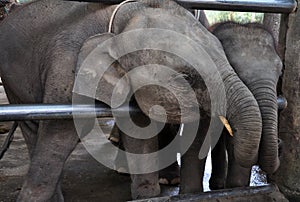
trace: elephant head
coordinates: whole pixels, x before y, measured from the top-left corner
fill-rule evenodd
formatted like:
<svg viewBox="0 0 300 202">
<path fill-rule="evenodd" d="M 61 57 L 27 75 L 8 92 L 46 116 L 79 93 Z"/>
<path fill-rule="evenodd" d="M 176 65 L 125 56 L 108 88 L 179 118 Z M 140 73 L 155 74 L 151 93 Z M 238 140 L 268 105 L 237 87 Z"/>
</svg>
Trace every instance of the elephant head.
<svg viewBox="0 0 300 202">
<path fill-rule="evenodd" d="M 277 125 L 278 113 L 276 88 L 279 77 L 281 75 L 282 65 L 280 58 L 277 53 L 274 38 L 262 25 L 256 24 L 250 24 L 242 25 L 230 22 L 226 23 L 222 23 L 213 27 L 213 32 L 221 42 L 225 51 L 227 57 L 230 63 L 240 78 L 247 86 L 253 94 L 257 101 L 262 115 L 262 122 L 263 126 L 262 131 L 262 138 L 260 144 L 258 163 L 263 170 L 270 174 L 276 171 L 280 163 L 278 155 L 278 148 Z"/>
<path fill-rule="evenodd" d="M 140 108 L 145 114 L 158 121 L 165 121 L 165 114 L 167 114 L 166 121 L 170 123 L 192 122 L 199 119 L 198 109 L 208 115 L 215 104 L 214 101 L 222 98 L 209 96 L 211 92 L 216 92 L 215 96 L 224 89 L 226 105 L 217 107 L 217 111 L 210 114 L 214 116 L 226 116 L 232 127 L 236 143 L 235 152 L 238 162 L 244 166 L 250 166 L 256 163 L 258 150 L 261 134 L 261 117 L 257 102 L 249 90 L 238 77 L 227 60 L 221 44 L 216 37 L 209 32 L 189 12 L 172 1 L 160 0 L 146 1 L 124 4 L 118 11 L 113 21 L 113 33 L 96 35 L 85 42 L 79 55 L 78 70 L 83 65 L 87 68 L 83 71 L 78 71 L 77 78 L 82 78 L 83 83 L 75 83 L 75 90 L 86 96 L 90 96 L 87 90 L 91 81 L 97 81 L 98 86 L 95 94 L 95 98 L 113 107 L 118 107 L 124 103 L 128 94 L 134 90 L 134 96 Z M 112 92 L 123 97 L 112 102 Z M 153 109 L 156 104 L 164 108 L 163 112 Z M 142 71 L 132 71 L 141 67 Z M 166 70 L 166 65 L 169 69 L 163 72 L 162 69 Z M 193 59 L 187 60 L 191 55 Z M 221 78 L 221 83 L 216 79 Z M 163 86 L 156 84 L 166 84 Z M 126 54 L 119 53 L 126 52 Z"/>
</svg>

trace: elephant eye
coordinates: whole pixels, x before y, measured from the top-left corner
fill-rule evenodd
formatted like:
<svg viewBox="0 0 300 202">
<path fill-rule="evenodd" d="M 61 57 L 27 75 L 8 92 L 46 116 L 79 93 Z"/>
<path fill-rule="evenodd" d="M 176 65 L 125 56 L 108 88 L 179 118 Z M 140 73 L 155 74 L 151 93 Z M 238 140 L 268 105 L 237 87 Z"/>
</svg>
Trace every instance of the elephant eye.
<svg viewBox="0 0 300 202">
<path fill-rule="evenodd" d="M 177 75 L 173 77 L 173 81 L 177 82 L 178 83 L 184 84 L 186 82 L 188 83 L 191 88 L 194 84 L 195 83 L 195 79 L 187 74 L 183 73 L 180 74 L 177 74 Z M 185 82 L 184 81 L 185 79 Z"/>
<path fill-rule="evenodd" d="M 189 86 L 193 86 L 195 82 L 195 79 L 192 77 L 186 74 L 183 74 L 183 78 L 191 85 Z"/>
</svg>

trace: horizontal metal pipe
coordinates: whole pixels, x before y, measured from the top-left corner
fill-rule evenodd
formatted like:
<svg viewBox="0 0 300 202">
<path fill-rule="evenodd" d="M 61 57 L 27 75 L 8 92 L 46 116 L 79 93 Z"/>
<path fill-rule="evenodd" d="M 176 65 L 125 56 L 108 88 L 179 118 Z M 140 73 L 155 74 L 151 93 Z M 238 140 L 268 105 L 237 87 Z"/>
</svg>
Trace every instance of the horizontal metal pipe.
<svg viewBox="0 0 300 202">
<path fill-rule="evenodd" d="M 277 102 L 279 111 L 280 110 L 285 109 L 287 107 L 288 103 L 285 97 L 284 97 L 280 95 L 279 97 L 278 95 Z"/>
<path fill-rule="evenodd" d="M 231 189 L 226 189 L 195 194 L 188 194 L 172 196 L 159 197 L 150 199 L 146 199 L 130 201 L 128 202 L 146 202 L 150 201 L 163 202 L 167 201 L 170 202 L 196 201 L 216 201 L 224 199 L 224 201 L 247 201 L 247 199 L 252 202 L 254 198 L 255 199 L 259 201 L 264 201 L 270 199 L 274 197 L 268 196 L 272 194 L 275 195 L 279 193 L 280 193 L 278 188 L 276 185 L 272 184 L 262 186 L 254 187 L 235 188 Z"/>
<path fill-rule="evenodd" d="M 295 0 L 174 0 L 179 4 L 186 8 L 191 9 L 215 10 L 222 10 L 239 11 L 258 12 L 262 12 L 264 13 L 268 12 L 273 13 L 290 13 L 296 10 L 297 4 Z M 67 1 L 94 2 L 109 4 L 117 4 L 122 2 L 124 0 L 64 0 Z"/>
<path fill-rule="evenodd" d="M 40 120 L 63 119 L 72 119 L 74 115 L 79 118 L 91 118 L 95 116 L 99 118 L 112 117 L 112 109 L 108 106 L 104 104 L 88 105 L 80 104 L 73 105 L 69 104 L 24 104 L 16 105 L 8 104 L 6 105 L 0 105 L 0 121 L 12 121 L 35 120 Z M 131 107 L 126 107 L 124 106 L 119 108 L 114 109 L 114 115 L 118 116 L 122 116 L 127 115 L 129 110 L 131 113 L 138 113 L 142 112 L 137 108 Z M 286 107 L 286 99 L 282 97 L 278 97 L 277 102 L 279 107 Z"/>
<path fill-rule="evenodd" d="M 99 118 L 112 117 L 112 109 L 108 106 L 104 104 L 89 105 L 79 104 L 75 105 L 69 104 L 70 105 L 64 104 L 28 104 L 12 105 L 8 104 L 6 105 L 0 105 L 0 121 L 13 121 L 36 120 L 42 120 L 65 119 L 73 119 L 73 116 L 80 118 L 91 118 L 95 116 Z M 114 115 L 123 116 L 129 112 L 133 113 L 137 113 L 141 111 L 136 108 L 121 107 L 114 110 Z"/>
</svg>

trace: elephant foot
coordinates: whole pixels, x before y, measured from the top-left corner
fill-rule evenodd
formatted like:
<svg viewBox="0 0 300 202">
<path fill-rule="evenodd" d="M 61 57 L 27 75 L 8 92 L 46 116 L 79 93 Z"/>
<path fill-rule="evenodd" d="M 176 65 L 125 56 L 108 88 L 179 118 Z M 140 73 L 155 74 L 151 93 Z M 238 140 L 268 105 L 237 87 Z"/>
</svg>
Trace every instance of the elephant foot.
<svg viewBox="0 0 300 202">
<path fill-rule="evenodd" d="M 57 187 L 55 192 L 50 201 L 53 202 L 64 202 L 64 198 L 62 192 L 61 186 L 59 182 L 59 185 Z"/>
<path fill-rule="evenodd" d="M 209 181 L 209 188 L 212 190 L 217 190 L 224 189 L 225 187 L 225 179 L 219 178 L 215 178 L 211 177 L 211 179 Z"/>
<path fill-rule="evenodd" d="M 17 201 L 20 202 L 27 201 L 46 202 L 44 201 L 51 202 L 64 202 L 64 198 L 62 192 L 61 187 L 62 186 L 58 185 L 53 195 L 52 191 L 51 193 L 51 189 L 50 187 L 48 188 L 45 187 L 41 188 L 36 187 L 34 188 L 30 188 L 27 186 L 23 187 L 18 197 Z"/>
<path fill-rule="evenodd" d="M 63 202 L 64 200 L 64 198 L 61 192 L 59 193 L 55 193 L 50 199 L 46 196 L 50 194 L 50 193 L 45 192 L 41 193 L 42 192 L 33 190 L 35 191 L 29 190 L 31 191 L 25 192 L 27 193 L 23 192 L 22 191 L 18 197 L 17 201 L 19 202 L 28 201 L 28 202 L 31 201 L 42 202 L 46 201 L 51 202 Z"/>
<path fill-rule="evenodd" d="M 133 199 L 138 199 L 149 198 L 154 197 L 159 195 L 161 190 L 160 191 L 160 186 L 158 182 L 158 172 L 153 172 L 155 173 L 141 174 L 135 174 L 131 175 L 132 182 L 131 185 L 131 194 Z"/>
<path fill-rule="evenodd" d="M 159 195 L 161 190 L 160 191 L 160 187 L 158 183 L 154 184 L 142 184 L 137 187 L 132 187 L 131 190 L 132 194 L 132 198 L 135 199 L 151 198 Z"/>
<path fill-rule="evenodd" d="M 159 172 L 159 183 L 165 185 L 176 185 L 180 184 L 180 170 L 179 166 L 176 161 L 175 163 L 174 163 L 166 168 L 160 171 Z"/>
<path fill-rule="evenodd" d="M 237 170 L 236 174 L 232 173 L 228 174 L 226 181 L 226 188 L 244 187 L 246 187 L 250 185 L 250 182 L 251 168 L 242 168 L 239 170 Z"/>
</svg>

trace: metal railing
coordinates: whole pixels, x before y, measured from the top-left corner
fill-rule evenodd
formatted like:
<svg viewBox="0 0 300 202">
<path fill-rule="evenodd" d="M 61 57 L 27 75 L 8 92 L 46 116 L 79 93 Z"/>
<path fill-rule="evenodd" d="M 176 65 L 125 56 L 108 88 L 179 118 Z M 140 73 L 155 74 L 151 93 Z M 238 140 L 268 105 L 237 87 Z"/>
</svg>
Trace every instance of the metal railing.
<svg viewBox="0 0 300 202">
<path fill-rule="evenodd" d="M 14 121 L 37 120 L 42 120 L 65 119 L 72 119 L 74 115 L 77 118 L 91 118 L 95 117 L 100 118 L 113 117 L 112 111 L 113 110 L 115 116 L 125 116 L 128 112 L 133 113 L 137 113 L 142 112 L 138 108 L 130 107 L 120 107 L 115 109 L 111 109 L 109 106 L 100 103 L 100 104 L 91 105 L 83 104 L 78 104 L 74 105 L 70 104 L 17 104 L 19 105 L 10 104 L 0 105 L 0 121 Z"/>
<path fill-rule="evenodd" d="M 115 116 L 124 116 L 128 114 L 128 112 L 133 113 L 137 113 L 141 112 L 138 108 L 130 107 L 120 107 L 115 109 L 111 109 L 109 106 L 99 103 L 101 104 L 91 105 L 78 104 L 74 105 L 70 104 L 69 105 L 65 104 L 64 105 L 56 104 L 27 104 L 13 105 L 9 104 L 5 105 L 0 105 L 0 121 L 10 121 L 39 120 L 64 119 L 72 119 L 74 115 L 77 118 L 91 118 L 95 116 L 99 118 L 112 117 L 112 110 L 113 110 Z M 278 97 L 277 102 L 279 109 L 284 109 L 287 105 L 286 99 L 282 97 Z"/>
<path fill-rule="evenodd" d="M 278 13 L 290 13 L 296 10 L 297 6 L 297 2 L 294 0 L 174 0 L 179 4 L 186 8 L 192 9 L 213 10 L 220 10 L 241 11 L 256 12 L 260 12 L 267 13 L 265 12 Z M 117 4 L 122 2 L 124 0 L 65 0 L 68 1 L 93 2 L 103 3 L 108 4 Z"/>
</svg>

